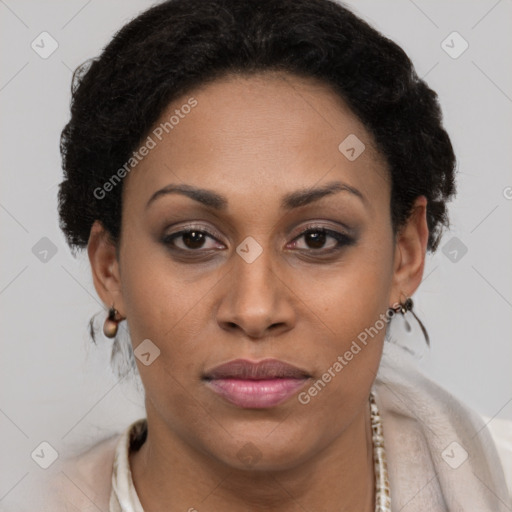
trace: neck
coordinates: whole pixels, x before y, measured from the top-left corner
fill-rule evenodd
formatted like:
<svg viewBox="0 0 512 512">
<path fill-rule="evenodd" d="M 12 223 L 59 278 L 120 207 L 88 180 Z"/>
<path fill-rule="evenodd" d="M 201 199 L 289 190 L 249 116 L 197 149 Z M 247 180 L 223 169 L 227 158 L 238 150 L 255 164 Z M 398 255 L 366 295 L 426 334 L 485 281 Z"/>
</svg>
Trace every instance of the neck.
<svg viewBox="0 0 512 512">
<path fill-rule="evenodd" d="M 246 470 L 231 467 L 197 450 L 171 431 L 154 410 L 146 405 L 149 429 L 146 441 L 138 451 L 130 454 L 130 465 L 135 488 L 145 512 L 154 512 L 162 510 L 199 512 L 203 510 L 229 512 L 248 509 L 258 511 L 302 512 L 306 510 L 372 512 L 374 508 L 374 482 L 373 454 L 369 408 L 365 407 L 349 426 L 331 443 L 304 463 L 289 469 L 276 471 Z"/>
</svg>

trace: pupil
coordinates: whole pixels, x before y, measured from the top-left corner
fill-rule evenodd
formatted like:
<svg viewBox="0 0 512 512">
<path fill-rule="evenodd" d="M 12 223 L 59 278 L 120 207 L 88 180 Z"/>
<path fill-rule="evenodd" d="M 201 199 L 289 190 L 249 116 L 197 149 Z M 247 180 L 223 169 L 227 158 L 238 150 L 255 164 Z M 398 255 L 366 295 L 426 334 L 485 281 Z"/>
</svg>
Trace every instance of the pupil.
<svg viewBox="0 0 512 512">
<path fill-rule="evenodd" d="M 203 233 L 192 231 L 183 235 L 183 240 L 186 246 L 190 248 L 199 248 L 203 245 L 204 239 Z"/>
<path fill-rule="evenodd" d="M 326 234 L 322 232 L 311 232 L 306 235 L 306 242 L 310 247 L 315 248 L 321 248 L 325 244 L 325 240 Z"/>
</svg>

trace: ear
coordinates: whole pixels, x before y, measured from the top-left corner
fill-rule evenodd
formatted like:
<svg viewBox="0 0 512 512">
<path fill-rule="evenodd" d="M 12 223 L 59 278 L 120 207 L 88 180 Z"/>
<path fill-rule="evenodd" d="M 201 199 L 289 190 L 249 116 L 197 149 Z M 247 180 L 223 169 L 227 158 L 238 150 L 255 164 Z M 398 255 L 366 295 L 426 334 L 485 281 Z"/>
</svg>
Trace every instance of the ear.
<svg viewBox="0 0 512 512">
<path fill-rule="evenodd" d="M 424 266 L 429 232 L 426 218 L 427 200 L 425 196 L 419 196 L 415 201 L 411 214 L 407 222 L 399 231 L 396 235 L 393 279 L 392 283 L 391 300 L 390 304 L 402 302 L 408 297 L 412 296 L 420 284 L 423 276 Z"/>
<path fill-rule="evenodd" d="M 97 219 L 91 228 L 87 250 L 92 271 L 92 275 L 95 288 L 99 296 L 108 309 L 113 304 L 119 313 L 124 317 L 125 310 L 121 286 L 119 262 L 117 258 L 116 247 L 112 241 L 107 231 Z"/>
</svg>

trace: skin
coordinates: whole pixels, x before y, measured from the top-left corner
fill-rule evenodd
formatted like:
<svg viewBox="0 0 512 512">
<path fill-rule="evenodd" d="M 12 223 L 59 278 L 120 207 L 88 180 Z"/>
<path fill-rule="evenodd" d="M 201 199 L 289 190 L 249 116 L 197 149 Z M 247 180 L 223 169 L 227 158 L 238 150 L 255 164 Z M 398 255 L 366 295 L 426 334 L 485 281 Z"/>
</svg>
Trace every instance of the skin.
<svg viewBox="0 0 512 512">
<path fill-rule="evenodd" d="M 146 394 L 148 438 L 139 451 L 130 456 L 133 480 L 144 509 L 148 512 L 163 510 L 256 511 L 372 511 L 374 507 L 372 452 L 368 397 L 382 356 L 384 328 L 306 405 L 299 403 L 296 395 L 277 407 L 259 410 L 238 408 L 207 389 L 200 376 L 208 369 L 236 358 L 258 360 L 273 357 L 307 370 L 313 377 L 302 390 L 306 390 L 345 352 L 363 329 L 373 326 L 387 308 L 415 292 L 422 279 L 428 234 L 425 196 L 418 197 L 408 223 L 395 235 L 392 230 L 390 211 L 391 185 L 386 162 L 376 150 L 373 139 L 358 119 L 325 83 L 276 72 L 247 76 L 229 76 L 198 88 L 173 102 L 161 116 L 163 122 L 192 96 L 199 102 L 124 180 L 120 258 L 98 220 L 92 227 L 88 248 L 95 288 L 107 307 L 113 304 L 128 323 L 134 348 L 148 338 L 160 349 L 160 354 L 148 367 L 136 360 Z M 280 207 L 282 196 L 298 190 L 322 186 L 338 180 L 359 190 L 365 199 L 343 190 L 287 212 Z M 151 194 L 170 184 L 186 184 L 214 191 L 228 199 L 228 208 L 219 212 L 181 194 L 163 195 L 145 209 Z M 328 252 L 338 244 L 329 236 L 319 243 L 300 232 L 311 224 L 353 235 L 354 243 Z M 217 239 L 205 235 L 204 243 L 186 236 L 173 240 L 182 252 L 173 251 L 161 238 L 189 227 L 209 230 Z M 349 134 L 355 134 L 367 147 L 355 161 L 349 161 L 337 148 Z M 264 252 L 249 264 L 235 250 L 248 235 L 255 239 Z M 236 454 L 249 442 L 261 458 L 251 467 Z"/>
</svg>

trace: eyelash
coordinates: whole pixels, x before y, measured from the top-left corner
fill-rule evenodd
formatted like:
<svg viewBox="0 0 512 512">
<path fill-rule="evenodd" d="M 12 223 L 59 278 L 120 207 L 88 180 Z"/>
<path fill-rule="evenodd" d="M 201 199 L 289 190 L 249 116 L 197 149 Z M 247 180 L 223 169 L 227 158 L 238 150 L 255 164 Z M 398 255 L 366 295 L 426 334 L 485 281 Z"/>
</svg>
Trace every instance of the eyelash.
<svg viewBox="0 0 512 512">
<path fill-rule="evenodd" d="M 337 241 L 336 247 L 328 249 L 299 249 L 299 251 L 321 254 L 330 254 L 334 252 L 340 251 L 343 247 L 355 244 L 355 239 L 343 233 L 339 232 L 320 226 L 310 225 L 303 229 L 291 242 L 295 242 L 305 235 L 311 233 L 321 233 L 333 238 Z M 172 250 L 183 253 L 197 253 L 204 252 L 204 249 L 185 249 L 174 246 L 174 240 L 182 236 L 193 232 L 205 235 L 217 241 L 218 241 L 215 235 L 203 227 L 196 227 L 192 226 L 188 228 L 165 236 L 161 241 Z M 206 251 L 213 250 L 208 248 Z"/>
<path fill-rule="evenodd" d="M 305 235 L 311 233 L 319 233 L 324 234 L 336 240 L 336 246 L 332 248 L 328 249 L 305 249 L 305 251 L 316 253 L 325 254 L 330 254 L 334 252 L 340 251 L 343 247 L 355 244 L 355 239 L 343 233 L 320 226 L 311 225 L 303 229 L 293 240 L 293 243 Z"/>
</svg>

